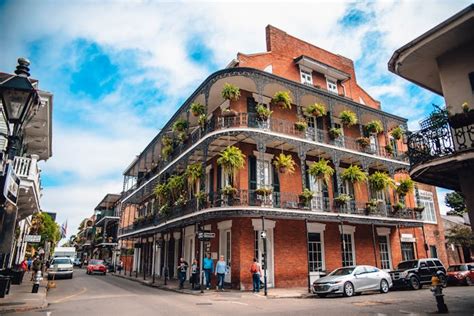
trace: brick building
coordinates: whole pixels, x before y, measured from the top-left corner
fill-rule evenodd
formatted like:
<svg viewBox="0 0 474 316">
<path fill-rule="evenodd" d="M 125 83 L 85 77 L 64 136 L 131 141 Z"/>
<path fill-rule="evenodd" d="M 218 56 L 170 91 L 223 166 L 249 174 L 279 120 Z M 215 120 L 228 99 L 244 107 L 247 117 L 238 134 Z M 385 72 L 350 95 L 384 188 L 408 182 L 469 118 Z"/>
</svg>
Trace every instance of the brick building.
<svg viewBox="0 0 474 316">
<path fill-rule="evenodd" d="M 443 228 L 434 187 L 418 183 L 406 196 L 396 193 L 397 185 L 408 182 L 404 137 L 396 137 L 395 130 L 407 130 L 407 120 L 381 110 L 380 104 L 357 84 L 353 61 L 300 40 L 272 26 L 266 28 L 267 52 L 255 54 L 239 54 L 227 67 L 209 76 L 184 103 L 162 130 L 124 172 L 124 188 L 119 236 L 123 253 L 133 253 L 133 263 L 127 272 L 133 275 L 162 277 L 167 268 L 170 277 L 175 276 L 175 264 L 181 255 L 189 262 L 209 251 L 215 259 L 220 254 L 224 255 L 230 269 L 225 280 L 229 286 L 243 290 L 251 289 L 250 265 L 254 257 L 262 261 L 264 244 L 260 232 L 266 231 L 266 263 L 269 287 L 303 286 L 338 267 L 359 264 L 368 264 L 389 270 L 404 259 L 436 256 L 447 264 Z M 244 164 L 234 172 L 218 161 L 223 152 L 229 153 L 229 146 L 237 147 L 244 156 Z M 294 173 L 289 173 L 273 164 L 281 154 L 295 162 Z M 326 160 L 333 174 L 308 174 L 314 164 L 323 165 Z M 351 181 L 348 170 L 360 170 L 372 180 Z M 222 91 L 230 85 L 240 91 L 240 97 L 224 99 Z M 203 230 L 215 233 L 215 238 L 201 244 L 195 234 Z M 288 92 L 291 107 L 278 105 L 276 97 Z M 377 177 L 393 181 L 394 185 L 378 187 L 374 184 Z M 356 124 L 347 124 L 343 112 L 357 118 Z M 311 114 L 308 108 L 316 103 L 322 113 Z M 381 128 L 375 131 L 369 128 L 375 121 Z M 262 113 L 265 109 L 274 111 L 265 117 Z"/>
</svg>

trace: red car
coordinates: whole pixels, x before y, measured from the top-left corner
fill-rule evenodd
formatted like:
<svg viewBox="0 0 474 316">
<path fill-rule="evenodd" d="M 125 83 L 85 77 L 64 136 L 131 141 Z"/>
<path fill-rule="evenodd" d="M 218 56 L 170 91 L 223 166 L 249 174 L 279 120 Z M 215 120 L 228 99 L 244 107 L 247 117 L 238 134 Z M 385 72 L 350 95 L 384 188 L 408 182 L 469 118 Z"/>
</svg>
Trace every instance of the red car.
<svg viewBox="0 0 474 316">
<path fill-rule="evenodd" d="M 459 284 L 470 285 L 474 284 L 474 263 L 466 263 L 464 264 L 454 265 L 450 266 L 447 270 L 448 278 L 448 282 L 454 284 Z"/>
<path fill-rule="evenodd" d="M 100 273 L 104 275 L 106 275 L 106 272 L 107 270 L 103 260 L 101 260 L 93 259 L 89 261 L 87 268 L 87 274 Z"/>
</svg>

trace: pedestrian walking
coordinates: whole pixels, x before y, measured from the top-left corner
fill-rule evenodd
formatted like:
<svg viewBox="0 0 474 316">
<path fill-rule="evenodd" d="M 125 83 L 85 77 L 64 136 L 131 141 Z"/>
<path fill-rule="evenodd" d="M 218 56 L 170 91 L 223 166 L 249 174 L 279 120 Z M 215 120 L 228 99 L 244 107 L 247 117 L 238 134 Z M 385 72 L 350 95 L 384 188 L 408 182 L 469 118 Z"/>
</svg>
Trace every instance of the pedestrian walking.
<svg viewBox="0 0 474 316">
<path fill-rule="evenodd" d="M 190 281 L 192 290 L 194 290 L 196 284 L 199 284 L 199 267 L 197 259 L 193 259 L 193 262 L 191 266 L 191 276 Z"/>
<path fill-rule="evenodd" d="M 120 274 L 123 268 L 123 261 L 121 260 L 119 260 L 118 267 L 118 271 Z"/>
<path fill-rule="evenodd" d="M 186 272 L 189 265 L 188 264 L 183 258 L 180 258 L 178 265 L 178 271 L 179 285 L 179 289 L 183 289 L 185 280 L 186 280 Z"/>
<path fill-rule="evenodd" d="M 214 264 L 212 259 L 211 258 L 211 254 L 209 253 L 207 253 L 207 255 L 203 262 L 203 269 L 205 274 L 206 282 L 206 289 L 209 290 L 211 285 L 211 279 L 212 273 L 214 269 Z"/>
<path fill-rule="evenodd" d="M 221 255 L 219 260 L 216 265 L 215 274 L 216 275 L 218 279 L 217 288 L 218 290 L 223 291 L 224 283 L 224 279 L 225 275 L 227 272 L 227 265 L 224 259 L 224 257 L 225 256 Z"/>
<path fill-rule="evenodd" d="M 32 259 L 30 256 L 27 261 L 28 269 L 28 271 L 31 271 L 32 265 L 33 260 Z"/>
<path fill-rule="evenodd" d="M 41 270 L 42 266 L 42 263 L 39 257 L 37 255 L 32 263 L 32 267 L 33 271 L 31 278 L 31 282 L 32 281 L 34 280 L 34 276 L 36 276 L 37 272 Z"/>
<path fill-rule="evenodd" d="M 258 293 L 260 289 L 260 277 L 262 273 L 261 267 L 256 258 L 254 258 L 251 266 L 250 271 L 252 275 L 253 285 L 253 293 Z"/>
<path fill-rule="evenodd" d="M 28 264 L 26 259 L 24 259 L 20 264 L 21 269 L 25 272 L 28 270 Z"/>
</svg>

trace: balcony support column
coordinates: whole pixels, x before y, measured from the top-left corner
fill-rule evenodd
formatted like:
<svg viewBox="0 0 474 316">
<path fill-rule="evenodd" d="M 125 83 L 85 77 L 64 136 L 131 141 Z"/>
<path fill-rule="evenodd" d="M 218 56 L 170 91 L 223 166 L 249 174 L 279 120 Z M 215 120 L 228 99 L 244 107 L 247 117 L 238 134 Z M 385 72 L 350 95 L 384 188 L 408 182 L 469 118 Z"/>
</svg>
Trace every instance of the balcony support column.
<svg viewBox="0 0 474 316">
<path fill-rule="evenodd" d="M 332 157 L 333 163 L 335 167 L 336 180 L 335 187 L 333 190 L 334 192 L 334 198 L 336 197 L 335 193 L 342 194 L 343 190 L 343 183 L 341 175 L 342 173 L 342 169 L 340 166 L 340 162 L 341 158 L 339 153 L 338 152 L 334 152 Z"/>
<path fill-rule="evenodd" d="M 385 139 L 385 144 L 388 145 L 390 144 L 389 140 L 388 131 L 388 123 L 386 117 L 383 117 L 382 120 L 383 128 L 383 132 Z"/>
<path fill-rule="evenodd" d="M 206 171 L 206 167 L 208 155 L 208 144 L 206 143 L 204 143 L 203 150 L 202 165 L 203 175 L 200 179 L 200 184 L 199 182 L 200 187 L 199 187 L 201 192 L 204 192 L 205 190 L 205 185 L 207 180 L 206 178 L 207 174 Z"/>
<path fill-rule="evenodd" d="M 369 174 L 369 170 L 370 162 L 366 160 L 363 160 L 361 163 L 361 167 L 363 171 L 367 174 L 367 177 Z M 366 181 L 366 185 L 368 201 L 372 200 L 371 199 L 371 193 L 369 181 Z"/>
<path fill-rule="evenodd" d="M 364 137 L 363 126 L 361 119 L 362 117 L 363 112 L 362 112 L 360 108 L 357 108 L 356 111 L 357 116 L 358 120 L 359 129 L 360 135 L 360 137 Z"/>
<path fill-rule="evenodd" d="M 298 152 L 298 156 L 300 160 L 301 168 L 302 185 L 302 189 L 303 191 L 308 187 L 308 183 L 306 183 L 306 174 L 307 170 L 306 165 L 306 157 L 307 149 L 302 146 L 300 146 Z"/>
<path fill-rule="evenodd" d="M 257 150 L 259 154 L 259 157 L 257 157 L 257 161 L 260 163 L 257 163 L 257 188 L 259 183 L 264 185 L 265 181 L 265 171 L 264 162 L 266 149 L 266 145 L 265 140 L 259 137 L 257 140 Z"/>
</svg>

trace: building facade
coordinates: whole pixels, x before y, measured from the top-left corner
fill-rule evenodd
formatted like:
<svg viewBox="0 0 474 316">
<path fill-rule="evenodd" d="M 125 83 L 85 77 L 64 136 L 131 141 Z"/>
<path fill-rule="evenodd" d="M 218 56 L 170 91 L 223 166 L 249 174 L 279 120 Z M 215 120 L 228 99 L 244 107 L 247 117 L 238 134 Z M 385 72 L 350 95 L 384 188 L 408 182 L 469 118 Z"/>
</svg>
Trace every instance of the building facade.
<svg viewBox="0 0 474 316">
<path fill-rule="evenodd" d="M 188 262 L 209 252 L 215 260 L 223 254 L 228 266 L 225 282 L 231 287 L 243 290 L 250 289 L 252 282 L 249 270 L 254 257 L 266 267 L 269 287 L 293 287 L 306 286 L 314 280 L 338 267 L 359 264 L 368 264 L 390 270 L 403 260 L 428 257 L 438 257 L 447 264 L 444 242 L 444 230 L 440 219 L 435 187 L 418 184 L 406 194 L 396 194 L 397 184 L 408 182 L 406 148 L 402 138 L 393 131 L 407 130 L 406 119 L 382 111 L 379 103 L 358 85 L 352 61 L 291 36 L 272 26 L 266 28 L 267 51 L 259 54 L 239 54 L 226 68 L 209 76 L 184 103 L 162 130 L 124 172 L 124 190 L 121 200 L 121 217 L 118 236 L 122 253 L 133 254 L 133 263 L 126 272 L 145 277 L 174 277 L 178 260 L 181 256 Z M 282 156 L 294 162 L 294 168 L 280 168 L 276 163 Z M 232 170 L 225 162 L 240 156 L 244 163 Z M 210 232 L 209 239 L 202 241 L 197 238 L 197 232 Z M 354 179 L 353 175 L 358 173 L 370 178 Z M 382 186 L 376 185 L 377 179 L 382 179 Z"/>
</svg>

